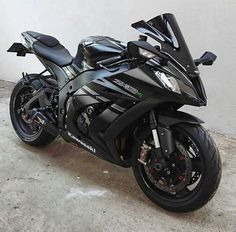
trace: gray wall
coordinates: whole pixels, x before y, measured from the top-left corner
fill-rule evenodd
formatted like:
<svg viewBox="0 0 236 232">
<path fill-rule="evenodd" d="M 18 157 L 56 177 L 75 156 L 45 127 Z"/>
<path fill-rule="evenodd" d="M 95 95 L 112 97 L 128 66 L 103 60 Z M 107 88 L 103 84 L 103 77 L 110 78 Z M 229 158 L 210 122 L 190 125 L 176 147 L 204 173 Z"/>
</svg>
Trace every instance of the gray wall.
<svg viewBox="0 0 236 232">
<path fill-rule="evenodd" d="M 236 32 L 235 28 L 236 16 L 236 0 L 230 0 L 163 0 L 159 1 L 155 0 L 146 0 L 142 1 L 132 0 L 119 0 L 114 1 L 110 0 L 98 0 L 100 1 L 88 0 L 84 1 L 78 0 L 39 0 L 1 0 L 0 6 L 0 79 L 12 81 L 17 81 L 20 77 L 22 71 L 31 72 L 35 72 L 40 71 L 42 67 L 33 55 L 29 55 L 25 58 L 20 58 L 5 52 L 12 42 L 19 41 L 19 36 L 22 31 L 29 30 L 33 30 L 54 35 L 66 46 L 73 55 L 75 54 L 79 40 L 84 37 L 90 35 L 109 35 L 121 40 L 126 41 L 138 38 L 138 33 L 130 27 L 131 23 L 140 19 L 147 19 L 166 12 L 171 12 L 175 14 L 192 53 L 193 57 L 199 57 L 204 51 L 208 50 L 212 51 L 218 55 L 218 59 L 216 63 L 213 67 L 201 67 L 202 78 L 205 85 L 209 100 L 207 108 L 203 107 L 198 109 L 187 107 L 187 110 L 201 117 L 207 122 L 206 126 L 210 129 L 223 133 L 236 136 L 236 108 L 235 91 L 236 77 L 235 73 L 236 61 Z"/>
</svg>

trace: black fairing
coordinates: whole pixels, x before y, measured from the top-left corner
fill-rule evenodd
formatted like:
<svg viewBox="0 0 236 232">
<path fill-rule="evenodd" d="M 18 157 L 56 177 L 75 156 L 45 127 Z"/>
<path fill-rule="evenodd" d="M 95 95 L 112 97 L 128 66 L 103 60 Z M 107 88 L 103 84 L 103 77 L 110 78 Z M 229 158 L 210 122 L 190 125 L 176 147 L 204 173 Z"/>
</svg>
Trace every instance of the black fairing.
<svg viewBox="0 0 236 232">
<path fill-rule="evenodd" d="M 182 68 L 191 76 L 196 76 L 196 73 L 198 73 L 198 70 L 193 60 L 185 41 L 177 22 L 173 14 L 168 13 L 156 17 L 146 22 L 142 20 L 133 24 L 132 23 L 132 27 L 151 37 L 157 41 L 161 44 L 161 50 L 164 52 L 178 64 Z"/>
<path fill-rule="evenodd" d="M 134 69 L 128 70 L 127 69 L 123 72 L 111 73 L 103 71 L 100 76 L 98 71 L 87 71 L 82 73 L 72 81 L 79 89 L 73 95 L 68 103 L 67 128 L 72 134 L 79 136 L 83 134 L 92 141 L 94 145 L 98 146 L 110 156 L 104 158 L 113 162 L 119 165 L 125 166 L 128 164 L 120 159 L 121 154 L 117 149 L 115 141 L 126 129 L 131 133 L 138 120 L 139 120 L 152 109 L 166 103 L 171 103 L 178 106 L 184 104 L 194 104 L 198 105 L 197 99 L 195 103 L 192 99 L 184 95 L 165 90 L 152 70 L 146 65 L 142 66 Z M 92 107 L 99 110 L 88 125 L 87 129 L 78 127 L 78 117 L 88 106 L 94 106 Z M 193 88 L 191 82 L 185 83 L 179 80 L 181 86 L 185 86 L 186 92 Z M 196 96 L 194 92 L 191 95 Z M 181 118 L 177 120 L 181 121 Z"/>
</svg>

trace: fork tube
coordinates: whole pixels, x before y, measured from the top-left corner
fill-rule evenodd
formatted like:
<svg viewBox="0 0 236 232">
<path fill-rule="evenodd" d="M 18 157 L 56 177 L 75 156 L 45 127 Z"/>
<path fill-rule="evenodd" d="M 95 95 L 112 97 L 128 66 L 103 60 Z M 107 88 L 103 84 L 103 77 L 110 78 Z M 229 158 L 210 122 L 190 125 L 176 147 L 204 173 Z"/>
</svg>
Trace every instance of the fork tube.
<svg viewBox="0 0 236 232">
<path fill-rule="evenodd" d="M 155 148 L 160 148 L 160 143 L 157 131 L 157 122 L 155 117 L 155 113 L 153 109 L 150 112 L 150 128 L 151 128 L 154 141 L 155 145 Z"/>
</svg>

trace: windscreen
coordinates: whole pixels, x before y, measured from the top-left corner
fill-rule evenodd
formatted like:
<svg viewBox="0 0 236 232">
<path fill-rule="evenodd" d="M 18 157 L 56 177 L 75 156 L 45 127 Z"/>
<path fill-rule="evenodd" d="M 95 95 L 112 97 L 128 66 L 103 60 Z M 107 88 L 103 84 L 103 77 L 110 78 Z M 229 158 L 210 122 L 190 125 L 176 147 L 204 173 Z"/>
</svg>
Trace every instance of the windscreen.
<svg viewBox="0 0 236 232">
<path fill-rule="evenodd" d="M 169 13 L 157 16 L 147 22 L 142 20 L 133 24 L 131 26 L 157 41 L 161 44 L 161 51 L 165 53 L 172 59 L 181 67 L 191 76 L 196 76 L 196 73 L 198 73 L 198 70 L 192 58 L 188 48 L 182 34 L 174 15 Z"/>
</svg>

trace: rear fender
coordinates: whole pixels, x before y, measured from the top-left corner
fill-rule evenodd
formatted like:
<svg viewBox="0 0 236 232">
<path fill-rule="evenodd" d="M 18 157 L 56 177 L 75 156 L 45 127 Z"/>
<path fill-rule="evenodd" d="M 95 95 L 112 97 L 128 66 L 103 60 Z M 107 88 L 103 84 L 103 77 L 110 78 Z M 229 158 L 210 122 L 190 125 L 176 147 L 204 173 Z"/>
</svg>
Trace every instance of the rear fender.
<svg viewBox="0 0 236 232">
<path fill-rule="evenodd" d="M 33 53 L 27 49 L 22 43 L 13 43 L 9 49 L 6 51 L 9 52 L 17 53 L 17 56 L 25 56 L 27 52 L 28 53 Z"/>
</svg>

